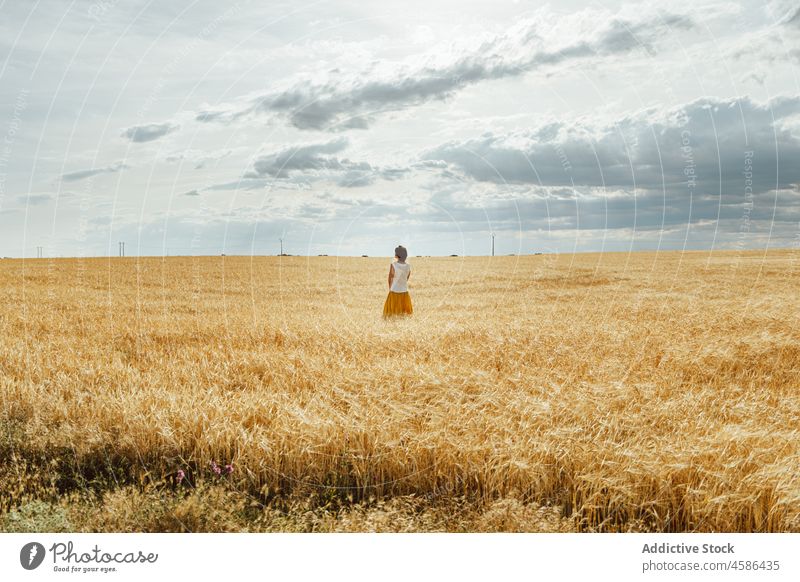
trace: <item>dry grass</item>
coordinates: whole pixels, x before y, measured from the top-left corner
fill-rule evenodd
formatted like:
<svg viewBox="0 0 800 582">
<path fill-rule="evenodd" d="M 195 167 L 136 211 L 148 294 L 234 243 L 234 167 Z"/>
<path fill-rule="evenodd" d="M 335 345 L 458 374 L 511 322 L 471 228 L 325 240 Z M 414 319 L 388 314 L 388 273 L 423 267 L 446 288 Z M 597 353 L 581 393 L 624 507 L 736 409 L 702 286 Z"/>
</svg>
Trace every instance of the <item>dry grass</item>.
<svg viewBox="0 0 800 582">
<path fill-rule="evenodd" d="M 601 254 L 488 258 L 411 258 L 414 318 L 386 323 L 380 318 L 388 259 L 319 257 L 254 258 L 234 257 L 1 261 L 0 277 L 4 298 L 0 311 L 0 455 L 0 507 L 6 528 L 36 528 L 37 510 L 76 529 L 115 531 L 236 530 L 501 531 L 800 531 L 800 299 L 795 251 Z M 234 465 L 233 475 L 214 475 L 209 462 Z M 187 476 L 179 485 L 174 477 L 180 468 Z"/>
</svg>

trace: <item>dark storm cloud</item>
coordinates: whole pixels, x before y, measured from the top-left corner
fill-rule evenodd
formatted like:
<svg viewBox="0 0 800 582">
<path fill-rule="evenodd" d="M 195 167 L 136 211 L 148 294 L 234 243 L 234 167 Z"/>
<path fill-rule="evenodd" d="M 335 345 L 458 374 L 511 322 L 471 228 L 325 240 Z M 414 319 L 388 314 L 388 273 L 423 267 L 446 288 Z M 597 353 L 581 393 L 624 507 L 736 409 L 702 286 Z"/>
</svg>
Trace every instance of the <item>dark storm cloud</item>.
<svg viewBox="0 0 800 582">
<path fill-rule="evenodd" d="M 760 104 L 746 98 L 729 100 L 704 98 L 667 111 L 649 110 L 603 125 L 591 126 L 558 122 L 531 131 L 508 134 L 487 134 L 471 140 L 446 143 L 423 154 L 423 160 L 449 164 L 450 170 L 445 182 L 459 173 L 469 183 L 497 184 L 498 191 L 511 190 L 515 193 L 513 201 L 503 196 L 487 197 L 476 207 L 459 195 L 458 188 L 442 188 L 430 199 L 464 223 L 485 222 L 488 215 L 499 225 L 551 230 L 617 229 L 658 230 L 703 223 L 719 225 L 721 236 L 742 236 L 770 231 L 775 224 L 796 225 L 800 220 L 800 140 L 791 126 L 800 112 L 800 97 L 791 95 Z"/>
<path fill-rule="evenodd" d="M 398 167 L 383 168 L 364 162 L 358 162 L 332 155 L 342 152 L 350 143 L 345 137 L 325 142 L 291 146 L 277 152 L 261 156 L 254 162 L 252 171 L 245 174 L 244 178 L 255 179 L 267 177 L 298 182 L 308 182 L 318 179 L 330 179 L 341 187 L 359 187 L 372 184 L 378 179 L 393 180 L 405 177 L 411 170 Z"/>
<path fill-rule="evenodd" d="M 423 154 L 423 160 L 444 162 L 475 180 L 487 182 L 555 186 L 577 185 L 614 188 L 667 190 L 687 193 L 692 175 L 696 193 L 718 194 L 720 190 L 742 189 L 746 152 L 752 152 L 752 188 L 755 193 L 792 187 L 800 182 L 800 164 L 793 162 L 800 158 L 800 139 L 783 122 L 800 113 L 800 96 L 776 98 L 765 104 L 759 104 L 746 97 L 739 99 L 703 98 L 668 111 L 649 110 L 620 119 L 610 124 L 593 126 L 556 122 L 532 131 L 509 134 L 486 133 L 479 138 L 446 143 Z"/>
<path fill-rule="evenodd" d="M 126 129 L 122 132 L 121 136 L 126 138 L 133 142 L 138 143 L 153 141 L 179 129 L 179 125 L 168 122 L 164 123 L 156 123 L 133 126 Z"/>
<path fill-rule="evenodd" d="M 300 82 L 282 91 L 261 95 L 239 106 L 201 112 L 195 117 L 199 121 L 215 121 L 228 122 L 257 113 L 272 113 L 286 117 L 292 125 L 300 129 L 317 130 L 337 130 L 368 127 L 374 116 L 382 112 L 398 110 L 449 97 L 468 86 L 485 81 L 519 76 L 530 71 L 596 57 L 617 56 L 641 49 L 653 53 L 655 42 L 676 29 L 687 29 L 694 25 L 689 17 L 675 14 L 650 15 L 634 20 L 599 12 L 594 33 L 586 37 L 579 33 L 574 40 L 558 46 L 541 38 L 539 20 L 523 21 L 504 34 L 486 42 L 476 49 L 465 51 L 446 65 L 414 65 L 398 66 L 391 74 L 377 75 L 368 72 L 352 77 L 341 77 L 323 84 L 306 81 Z"/>
<path fill-rule="evenodd" d="M 102 174 L 109 173 L 115 173 L 130 167 L 122 162 L 117 163 L 106 167 L 80 170 L 66 173 L 61 176 L 62 180 L 67 182 L 78 181 Z"/>
<path fill-rule="evenodd" d="M 773 222 L 773 212 L 775 208 L 783 209 L 774 221 L 794 225 L 800 220 L 800 191 L 781 191 L 776 199 L 775 193 L 762 193 L 751 198 L 752 206 L 745 205 L 745 195 L 722 197 L 716 196 L 696 195 L 690 200 L 667 196 L 657 191 L 641 191 L 636 194 L 616 192 L 603 195 L 563 197 L 521 195 L 515 199 L 487 200 L 479 205 L 469 204 L 448 192 L 437 193 L 431 197 L 428 211 L 415 214 L 422 220 L 434 220 L 444 212 L 464 230 L 512 230 L 516 229 L 546 231 L 573 230 L 609 230 L 630 229 L 638 231 L 668 232 L 702 223 L 716 223 L 734 225 L 725 234 L 747 234 L 758 231 L 764 232 Z"/>
<path fill-rule="evenodd" d="M 254 162 L 254 174 L 259 177 L 267 175 L 279 178 L 287 177 L 293 170 L 317 170 L 335 168 L 339 167 L 338 161 L 329 155 L 344 151 L 348 146 L 348 141 L 345 137 L 323 143 L 292 146 L 277 152 L 262 156 Z"/>
</svg>

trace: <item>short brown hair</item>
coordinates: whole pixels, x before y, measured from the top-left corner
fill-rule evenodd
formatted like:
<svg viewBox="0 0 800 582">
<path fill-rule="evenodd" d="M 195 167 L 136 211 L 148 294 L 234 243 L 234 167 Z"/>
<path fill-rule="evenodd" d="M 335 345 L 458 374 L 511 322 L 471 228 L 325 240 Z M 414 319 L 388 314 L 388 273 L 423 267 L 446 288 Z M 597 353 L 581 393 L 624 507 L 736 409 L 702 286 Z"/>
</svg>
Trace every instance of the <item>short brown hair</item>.
<svg viewBox="0 0 800 582">
<path fill-rule="evenodd" d="M 405 261 L 408 255 L 407 249 L 404 246 L 400 245 L 395 248 L 395 256 L 401 260 L 401 261 Z"/>
</svg>

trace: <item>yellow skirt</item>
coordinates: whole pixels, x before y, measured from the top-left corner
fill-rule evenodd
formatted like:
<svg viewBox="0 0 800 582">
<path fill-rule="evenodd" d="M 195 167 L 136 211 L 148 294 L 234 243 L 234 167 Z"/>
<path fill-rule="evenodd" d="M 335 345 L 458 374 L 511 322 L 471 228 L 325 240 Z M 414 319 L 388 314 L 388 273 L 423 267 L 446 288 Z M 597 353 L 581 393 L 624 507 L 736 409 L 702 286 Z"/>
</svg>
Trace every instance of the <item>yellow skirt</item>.
<svg viewBox="0 0 800 582">
<path fill-rule="evenodd" d="M 383 310 L 383 317 L 386 318 L 399 315 L 411 315 L 413 311 L 410 295 L 408 292 L 399 293 L 390 291 L 385 302 Z"/>
</svg>

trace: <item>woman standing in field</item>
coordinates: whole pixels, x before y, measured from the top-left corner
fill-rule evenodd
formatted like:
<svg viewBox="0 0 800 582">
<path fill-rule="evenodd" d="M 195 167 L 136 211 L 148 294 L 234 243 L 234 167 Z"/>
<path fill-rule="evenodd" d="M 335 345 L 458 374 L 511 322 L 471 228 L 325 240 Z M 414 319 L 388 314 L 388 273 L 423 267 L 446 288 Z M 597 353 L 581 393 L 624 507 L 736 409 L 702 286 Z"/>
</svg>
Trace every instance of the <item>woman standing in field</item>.
<svg viewBox="0 0 800 582">
<path fill-rule="evenodd" d="M 408 291 L 407 284 L 410 277 L 411 267 L 406 261 L 408 253 L 406 248 L 401 245 L 395 248 L 395 255 L 396 261 L 390 264 L 390 268 L 388 278 L 389 292 L 383 308 L 383 317 L 386 318 L 399 315 L 411 315 L 413 311 L 410 295 Z"/>
</svg>

